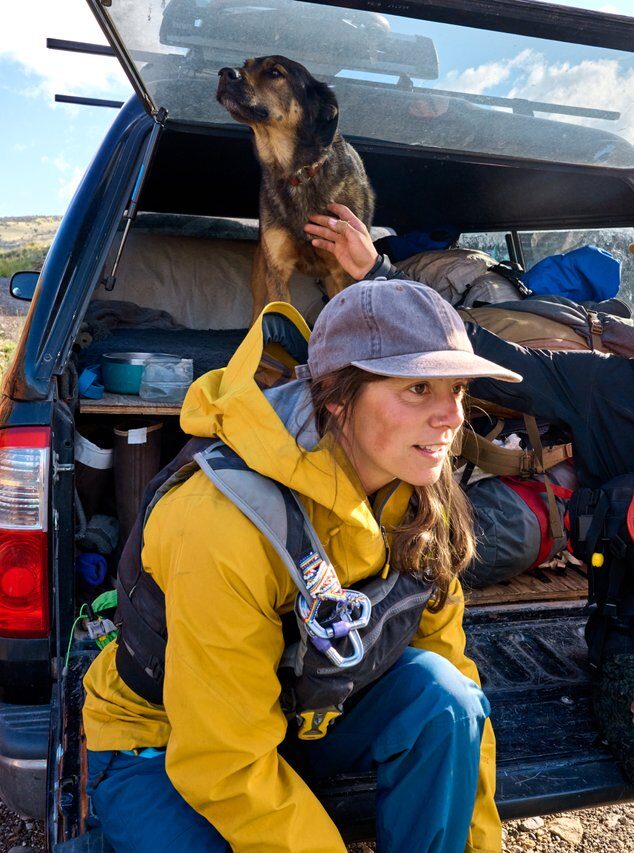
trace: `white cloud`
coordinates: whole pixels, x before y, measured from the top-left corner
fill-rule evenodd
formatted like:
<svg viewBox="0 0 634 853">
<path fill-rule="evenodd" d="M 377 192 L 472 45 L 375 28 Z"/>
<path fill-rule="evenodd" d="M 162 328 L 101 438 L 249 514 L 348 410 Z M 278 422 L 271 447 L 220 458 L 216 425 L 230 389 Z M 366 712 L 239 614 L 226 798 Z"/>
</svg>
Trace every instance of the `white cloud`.
<svg viewBox="0 0 634 853">
<path fill-rule="evenodd" d="M 51 165 L 60 172 L 65 173 L 71 168 L 71 164 L 65 158 L 64 154 L 60 153 L 52 157 L 44 155 L 40 158 L 43 165 Z"/>
<path fill-rule="evenodd" d="M 468 68 L 461 72 L 451 71 L 446 75 L 446 87 L 470 94 L 481 94 L 487 89 L 498 85 L 507 79 L 510 74 L 510 68 L 503 62 L 481 64 L 480 66 Z"/>
<path fill-rule="evenodd" d="M 453 70 L 448 73 L 445 79 L 445 83 L 440 85 L 439 88 L 446 88 L 471 94 L 483 94 L 485 90 L 496 86 L 509 79 L 511 73 L 514 68 L 521 65 L 530 55 L 530 50 L 524 50 L 513 59 L 481 64 L 476 67 L 467 68 L 460 72 Z"/>
<path fill-rule="evenodd" d="M 0 60 L 6 59 L 18 62 L 33 81 L 21 94 L 31 97 L 43 97 L 52 105 L 54 93 L 101 97 L 128 97 L 132 89 L 116 58 L 46 49 L 46 37 L 102 44 L 107 44 L 106 40 L 85 0 L 31 0 L 19 2 L 0 0 Z M 125 41 L 127 49 L 158 53 L 185 53 L 183 49 L 159 45 L 159 32 L 166 0 L 119 0 L 110 10 L 116 26 L 123 19 L 125 23 Z M 64 104 L 64 109 L 77 110 Z"/>
<path fill-rule="evenodd" d="M 448 73 L 444 81 L 439 82 L 439 87 L 476 94 L 493 94 L 504 97 L 546 102 L 550 104 L 582 107 L 619 112 L 621 117 L 616 121 L 567 116 L 555 113 L 543 113 L 546 117 L 604 129 L 619 134 L 634 144 L 634 66 L 627 67 L 626 62 L 613 59 L 586 60 L 576 63 L 562 61 L 549 63 L 542 54 L 532 50 L 525 50 L 512 58 Z"/>
<path fill-rule="evenodd" d="M 555 116 L 559 120 L 566 120 L 615 132 L 634 144 L 634 67 L 625 67 L 624 63 L 610 59 L 588 60 L 577 63 L 547 63 L 540 55 L 534 55 L 528 72 L 518 77 L 508 93 L 508 97 L 517 97 L 537 101 L 620 112 L 620 118 L 614 121 L 575 117 Z"/>
<path fill-rule="evenodd" d="M 102 97 L 116 91 L 125 93 L 129 85 L 116 59 L 50 50 L 46 48 L 46 38 L 51 37 L 104 44 L 105 39 L 84 0 L 31 0 L 27 3 L 14 3 L 5 1 L 0 4 L 0 58 L 17 62 L 29 76 L 30 84 L 22 94 L 32 97 L 43 97 L 51 106 L 56 93 L 87 95 Z"/>
</svg>

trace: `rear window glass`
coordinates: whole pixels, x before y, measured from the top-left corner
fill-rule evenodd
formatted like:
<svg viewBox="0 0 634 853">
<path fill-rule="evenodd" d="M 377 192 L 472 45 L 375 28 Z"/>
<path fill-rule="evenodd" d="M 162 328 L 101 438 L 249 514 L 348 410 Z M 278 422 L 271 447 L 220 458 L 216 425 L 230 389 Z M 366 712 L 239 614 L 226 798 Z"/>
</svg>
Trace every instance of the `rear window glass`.
<svg viewBox="0 0 634 853">
<path fill-rule="evenodd" d="M 549 256 L 562 254 L 587 245 L 595 246 L 610 252 L 621 264 L 621 284 L 618 296 L 634 308 L 634 228 L 603 228 L 599 229 L 578 229 L 550 231 L 524 231 L 517 234 L 521 248 L 523 265 L 526 270 L 530 270 L 535 264 Z M 478 249 L 485 252 L 498 260 L 509 259 L 507 236 L 504 232 L 463 233 L 459 239 L 459 247 Z"/>
<path fill-rule="evenodd" d="M 246 57 L 281 54 L 305 64 L 312 73 L 334 85 L 341 105 L 341 130 L 349 135 L 431 148 L 583 164 L 634 168 L 634 62 L 632 53 L 520 36 L 291 0 L 146 0 L 142 3 L 114 0 L 107 9 L 156 106 L 167 107 L 170 119 L 228 125 L 233 120 L 215 100 L 217 70 L 224 66 L 241 66 Z"/>
<path fill-rule="evenodd" d="M 561 254 L 586 245 L 592 245 L 606 250 L 621 262 L 621 285 L 618 296 L 634 307 L 634 228 L 607 228 L 590 230 L 580 229 L 561 231 L 548 231 L 518 232 L 526 269 L 529 269 L 537 263 L 550 255 Z"/>
</svg>

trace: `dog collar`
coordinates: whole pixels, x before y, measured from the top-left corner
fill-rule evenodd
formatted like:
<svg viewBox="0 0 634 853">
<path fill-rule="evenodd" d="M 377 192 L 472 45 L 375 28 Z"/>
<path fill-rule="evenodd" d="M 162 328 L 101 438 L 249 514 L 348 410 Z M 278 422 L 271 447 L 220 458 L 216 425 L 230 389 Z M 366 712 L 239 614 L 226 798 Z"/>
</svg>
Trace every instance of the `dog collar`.
<svg viewBox="0 0 634 853">
<path fill-rule="evenodd" d="M 305 166 L 300 169 L 293 175 L 288 178 L 288 182 L 291 186 L 296 187 L 306 183 L 314 177 L 324 164 L 325 159 L 311 166 Z"/>
</svg>

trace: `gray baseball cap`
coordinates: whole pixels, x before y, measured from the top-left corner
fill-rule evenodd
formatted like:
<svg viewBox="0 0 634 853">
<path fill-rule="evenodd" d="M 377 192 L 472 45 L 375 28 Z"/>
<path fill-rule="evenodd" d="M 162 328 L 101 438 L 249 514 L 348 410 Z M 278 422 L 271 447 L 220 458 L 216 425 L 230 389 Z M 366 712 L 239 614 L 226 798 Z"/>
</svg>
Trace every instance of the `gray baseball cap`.
<svg viewBox="0 0 634 853">
<path fill-rule="evenodd" d="M 352 365 L 375 374 L 402 378 L 469 378 L 486 377 L 515 382 L 523 381 L 521 376 L 475 354 L 461 318 L 454 308 L 430 287 L 416 282 L 394 279 L 386 281 L 362 281 L 349 286 L 329 301 L 317 319 L 308 344 L 308 364 L 296 366 L 296 374 L 299 379 L 316 379 L 347 366 Z"/>
</svg>

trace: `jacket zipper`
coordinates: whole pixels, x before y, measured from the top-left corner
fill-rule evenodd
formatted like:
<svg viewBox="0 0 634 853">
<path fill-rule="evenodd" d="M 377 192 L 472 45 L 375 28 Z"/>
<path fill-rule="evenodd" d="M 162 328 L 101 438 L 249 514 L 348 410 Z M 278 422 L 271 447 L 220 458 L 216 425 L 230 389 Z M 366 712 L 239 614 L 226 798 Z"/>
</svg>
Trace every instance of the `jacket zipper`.
<svg viewBox="0 0 634 853">
<path fill-rule="evenodd" d="M 385 527 L 381 522 L 382 513 L 387 503 L 399 486 L 401 481 L 397 481 L 393 487 L 385 497 L 380 506 L 377 513 L 376 518 L 383 541 L 386 555 L 384 563 L 380 573 L 381 579 L 386 579 L 390 571 L 390 564 L 391 550 Z"/>
</svg>

